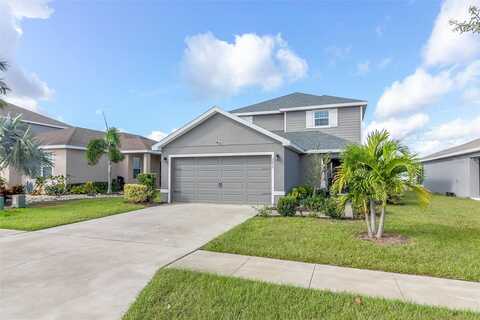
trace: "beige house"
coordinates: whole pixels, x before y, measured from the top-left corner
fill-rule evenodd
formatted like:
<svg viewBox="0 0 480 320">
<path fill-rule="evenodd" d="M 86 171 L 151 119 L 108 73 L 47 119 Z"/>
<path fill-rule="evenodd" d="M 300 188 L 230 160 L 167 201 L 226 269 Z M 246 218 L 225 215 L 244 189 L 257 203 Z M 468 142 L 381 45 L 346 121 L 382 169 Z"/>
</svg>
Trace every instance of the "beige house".
<svg viewBox="0 0 480 320">
<path fill-rule="evenodd" d="M 41 176 L 62 175 L 68 177 L 70 183 L 82 183 L 88 181 L 107 182 L 107 162 L 105 157 L 95 166 L 88 166 L 85 153 L 89 140 L 103 137 L 103 132 L 84 128 L 74 127 L 59 121 L 10 104 L 1 113 L 15 115 L 22 114 L 23 121 L 31 126 L 31 129 L 41 144 L 41 148 L 51 154 L 54 167 L 41 167 L 40 172 Z M 151 147 L 156 141 L 137 135 L 126 133 L 120 133 L 121 149 L 126 158 L 122 161 L 113 165 L 112 178 L 123 177 L 126 183 L 133 183 L 137 182 L 136 176 L 140 173 L 152 173 L 158 176 L 156 180 L 159 186 L 160 180 L 160 169 L 161 157 L 159 151 L 152 151 Z M 23 184 L 33 178 L 23 176 L 9 167 L 0 173 L 6 180 L 9 185 Z"/>
</svg>

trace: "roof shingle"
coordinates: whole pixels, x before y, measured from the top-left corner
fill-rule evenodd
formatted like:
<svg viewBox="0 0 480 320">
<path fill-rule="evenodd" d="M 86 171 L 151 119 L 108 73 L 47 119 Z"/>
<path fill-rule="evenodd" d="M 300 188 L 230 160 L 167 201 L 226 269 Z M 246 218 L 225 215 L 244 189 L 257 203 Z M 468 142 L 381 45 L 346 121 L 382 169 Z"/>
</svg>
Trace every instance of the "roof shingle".
<svg viewBox="0 0 480 320">
<path fill-rule="evenodd" d="M 285 132 L 281 131 L 271 131 L 274 133 L 287 139 L 296 145 L 305 150 L 343 150 L 349 144 L 353 143 L 349 141 L 339 137 L 328 134 L 318 131 Z"/>
<path fill-rule="evenodd" d="M 58 127 L 70 127 L 70 125 L 60 121 L 51 118 L 24 108 L 8 103 L 6 103 L 4 107 L 0 109 L 0 116 L 5 116 L 9 114 L 13 117 L 15 117 L 21 114 L 22 116 L 22 120 Z"/>
<path fill-rule="evenodd" d="M 257 112 L 274 111 L 278 111 L 279 109 L 301 107 L 335 104 L 348 103 L 366 104 L 366 101 L 354 99 L 323 95 L 320 96 L 296 92 L 294 93 L 269 100 L 232 110 L 229 112 L 236 113 Z"/>
<path fill-rule="evenodd" d="M 86 147 L 90 140 L 102 138 L 104 136 L 104 132 L 95 130 L 77 127 L 49 131 L 35 135 L 41 145 L 66 145 L 80 147 Z M 156 143 L 156 141 L 138 135 L 120 132 L 121 149 L 122 151 L 131 150 L 150 150 L 152 145 Z"/>
</svg>

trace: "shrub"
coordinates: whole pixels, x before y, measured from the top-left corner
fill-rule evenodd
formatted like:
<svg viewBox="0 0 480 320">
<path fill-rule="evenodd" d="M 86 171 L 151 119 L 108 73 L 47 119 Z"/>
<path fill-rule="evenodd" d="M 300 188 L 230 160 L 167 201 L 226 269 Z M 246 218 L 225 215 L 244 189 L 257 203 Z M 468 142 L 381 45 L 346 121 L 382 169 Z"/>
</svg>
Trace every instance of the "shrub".
<svg viewBox="0 0 480 320">
<path fill-rule="evenodd" d="M 254 208 L 257 210 L 257 215 L 263 217 L 267 217 L 272 215 L 272 208 L 271 208 L 267 206 L 260 206 L 262 207 L 258 207 Z"/>
<path fill-rule="evenodd" d="M 145 185 L 150 189 L 155 189 L 155 176 L 154 174 L 146 173 L 142 173 L 137 175 L 137 178 L 140 184 Z"/>
<path fill-rule="evenodd" d="M 125 184 L 124 189 L 124 197 L 126 201 L 136 203 L 146 202 L 149 201 L 149 197 L 150 193 L 147 186 L 139 184 Z"/>
<path fill-rule="evenodd" d="M 156 175 L 147 173 L 137 174 L 137 178 L 140 183 L 140 184 L 144 185 L 148 188 L 149 194 L 149 200 L 150 200 L 154 199 L 156 195 L 155 180 L 155 176 Z"/>
<path fill-rule="evenodd" d="M 70 193 L 75 194 L 83 194 L 87 193 L 85 191 L 84 185 L 74 185 L 70 187 Z"/>
<path fill-rule="evenodd" d="M 307 185 L 301 185 L 303 186 L 298 186 L 294 188 L 290 191 L 288 195 L 294 197 L 299 205 L 301 201 L 313 195 L 313 188 Z"/>
<path fill-rule="evenodd" d="M 321 211 L 324 206 L 324 202 L 326 201 L 325 197 L 321 195 L 313 195 L 306 198 L 301 201 L 301 206 L 305 209 L 311 212 L 317 212 Z"/>
<path fill-rule="evenodd" d="M 92 195 L 98 192 L 97 190 L 98 190 L 95 186 L 94 182 L 90 181 L 86 181 L 84 185 L 83 186 L 85 195 L 86 194 Z"/>
<path fill-rule="evenodd" d="M 280 215 L 285 216 L 293 216 L 296 214 L 297 204 L 297 200 L 294 196 L 288 195 L 287 196 L 281 197 L 278 201 L 277 206 L 277 210 Z"/>
<path fill-rule="evenodd" d="M 44 186 L 44 190 L 47 195 L 54 195 L 56 196 L 64 194 L 66 191 L 66 183 L 65 178 L 62 174 L 57 176 L 52 176 L 47 179 Z"/>
<path fill-rule="evenodd" d="M 86 184 L 89 183 L 91 183 L 94 190 L 92 193 L 98 193 L 102 194 L 107 193 L 108 187 L 108 183 L 106 182 L 97 182 L 87 181 Z M 112 184 L 112 192 L 113 190 L 113 182 Z"/>
<path fill-rule="evenodd" d="M 335 219 L 339 219 L 341 218 L 343 213 L 339 206 L 336 198 L 332 197 L 325 199 L 323 207 L 323 212 L 328 216 L 331 218 Z"/>
</svg>

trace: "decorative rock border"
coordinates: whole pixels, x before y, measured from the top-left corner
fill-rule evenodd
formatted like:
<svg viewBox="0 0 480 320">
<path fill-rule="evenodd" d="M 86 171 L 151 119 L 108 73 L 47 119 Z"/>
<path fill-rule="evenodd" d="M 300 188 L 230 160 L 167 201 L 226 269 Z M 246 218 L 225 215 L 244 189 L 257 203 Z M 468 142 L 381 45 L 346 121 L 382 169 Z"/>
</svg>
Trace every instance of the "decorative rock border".
<svg viewBox="0 0 480 320">
<path fill-rule="evenodd" d="M 66 195 L 55 196 L 45 195 L 26 195 L 27 204 L 46 202 L 58 201 L 62 201 L 82 199 L 105 198 L 120 197 L 123 195 L 119 194 L 98 194 L 94 196 L 90 196 L 85 194 L 68 194 Z"/>
</svg>

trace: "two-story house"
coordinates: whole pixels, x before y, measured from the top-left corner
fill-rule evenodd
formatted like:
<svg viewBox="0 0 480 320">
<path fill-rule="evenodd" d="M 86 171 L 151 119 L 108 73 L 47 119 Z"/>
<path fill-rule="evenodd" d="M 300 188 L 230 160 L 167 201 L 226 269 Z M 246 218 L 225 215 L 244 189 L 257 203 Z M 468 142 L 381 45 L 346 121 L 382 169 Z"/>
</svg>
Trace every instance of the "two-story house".
<svg viewBox="0 0 480 320">
<path fill-rule="evenodd" d="M 322 95 L 322 96 L 300 93 L 294 93 L 288 95 L 240 108 L 227 112 L 217 107 L 212 108 L 154 145 L 153 149 L 161 152 L 161 191 L 167 201 L 257 204 L 274 204 L 280 196 L 284 195 L 294 186 L 305 183 L 310 166 L 309 153 L 329 153 L 335 160 L 347 144 L 362 142 L 362 123 L 367 105 L 367 101 Z"/>
</svg>

